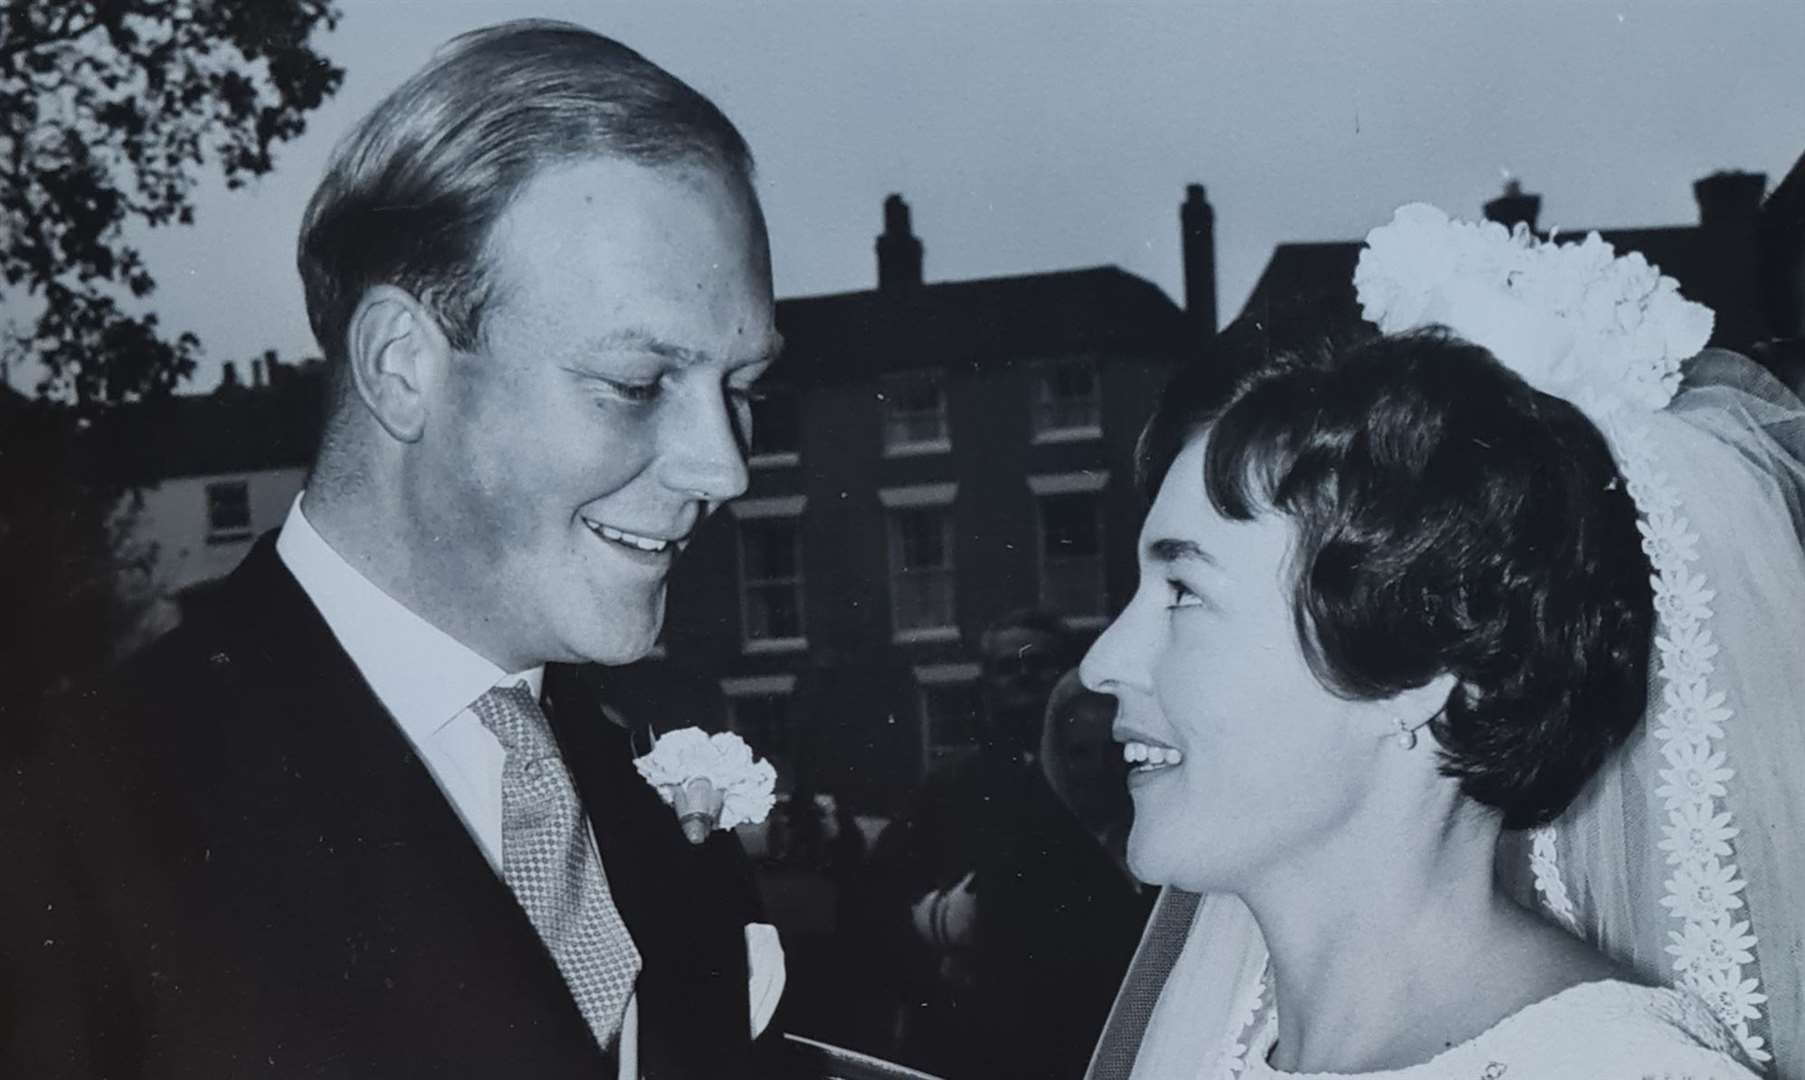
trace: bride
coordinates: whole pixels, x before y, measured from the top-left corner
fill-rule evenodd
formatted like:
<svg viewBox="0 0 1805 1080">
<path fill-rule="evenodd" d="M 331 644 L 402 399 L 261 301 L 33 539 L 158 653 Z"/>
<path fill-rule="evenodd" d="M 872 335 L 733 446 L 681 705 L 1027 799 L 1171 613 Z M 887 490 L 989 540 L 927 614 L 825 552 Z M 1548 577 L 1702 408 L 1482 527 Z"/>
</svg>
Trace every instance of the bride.
<svg viewBox="0 0 1805 1080">
<path fill-rule="evenodd" d="M 1141 443 L 1141 476 L 1157 492 L 1142 532 L 1140 589 L 1083 662 L 1084 683 L 1116 697 L 1136 814 L 1127 856 L 1138 877 L 1168 885 L 1091 1066 L 1092 1077 L 1753 1077 L 1763 1067 L 1794 1075 L 1799 1053 L 1799 860 L 1791 855 L 1805 780 L 1804 679 L 1790 650 L 1805 638 L 1805 557 L 1797 538 L 1805 498 L 1796 445 L 1805 425 L 1795 400 L 1708 352 L 1676 401 L 1682 366 L 1709 338 L 1710 314 L 1636 256 L 1618 260 L 1600 240 L 1559 247 L 1410 206 L 1372 236 L 1355 279 L 1365 311 L 1385 336 L 1284 352 L 1257 334 L 1242 362 L 1193 369 L 1169 388 Z M 1753 730 L 1757 752 L 1730 764 Z"/>
</svg>

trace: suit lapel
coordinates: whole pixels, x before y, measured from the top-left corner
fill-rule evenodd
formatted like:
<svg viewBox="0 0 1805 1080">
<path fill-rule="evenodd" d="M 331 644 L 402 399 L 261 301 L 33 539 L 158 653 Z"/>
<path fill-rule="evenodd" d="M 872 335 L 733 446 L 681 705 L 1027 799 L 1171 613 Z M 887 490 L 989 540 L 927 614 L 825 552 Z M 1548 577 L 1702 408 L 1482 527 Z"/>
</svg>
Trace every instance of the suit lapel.
<svg viewBox="0 0 1805 1080">
<path fill-rule="evenodd" d="M 268 744 L 257 756 L 286 773 L 276 791 L 289 805 L 268 819 L 292 822 L 292 834 L 279 842 L 292 854 L 272 863 L 283 893 L 307 897 L 315 937 L 362 941 L 362 953 L 387 960 L 372 967 L 386 989 L 405 978 L 415 1012 L 434 1014 L 428 1023 L 493 1028 L 498 1047 L 531 1039 L 545 1061 L 602 1060 L 560 974 L 506 884 L 498 878 L 425 766 L 273 550 L 273 537 L 265 537 L 231 581 L 229 607 L 236 617 L 234 665 L 243 677 L 246 715 L 259 715 L 254 737 Z M 235 800 L 260 798 L 257 790 L 241 790 Z M 268 845 L 268 836 L 244 839 Z M 340 896 L 321 889 L 328 881 Z"/>
<path fill-rule="evenodd" d="M 615 902 L 645 963 L 638 986 L 642 1064 L 648 1075 L 733 1075 L 732 1061 L 749 1046 L 745 926 L 747 919 L 744 869 L 735 837 L 718 832 L 704 845 L 693 846 L 683 837 L 673 813 L 635 770 L 628 733 L 605 717 L 581 670 L 553 664 L 545 676 L 548 713 L 590 818 Z"/>
</svg>

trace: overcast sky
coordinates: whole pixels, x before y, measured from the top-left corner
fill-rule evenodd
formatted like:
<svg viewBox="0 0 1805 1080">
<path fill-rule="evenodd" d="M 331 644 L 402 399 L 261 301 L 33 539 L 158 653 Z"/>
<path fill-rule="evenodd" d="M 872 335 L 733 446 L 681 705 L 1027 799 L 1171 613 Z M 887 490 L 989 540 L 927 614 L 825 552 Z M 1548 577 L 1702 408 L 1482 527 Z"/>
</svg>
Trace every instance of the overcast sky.
<svg viewBox="0 0 1805 1080">
<path fill-rule="evenodd" d="M 276 172 L 239 193 L 210 182 L 200 193 L 198 224 L 140 238 L 162 286 L 152 301 L 168 328 L 199 332 L 209 356 L 193 386 L 213 386 L 220 363 L 274 348 L 290 359 L 315 354 L 291 254 L 300 213 L 337 135 L 453 33 L 526 12 L 570 19 L 619 38 L 713 97 L 744 131 L 758 159 L 780 297 L 871 287 L 883 196 L 900 191 L 911 203 L 930 281 L 1116 263 L 1182 297 L 1177 209 L 1187 182 L 1204 182 L 1216 211 L 1220 306 L 1226 318 L 1238 310 L 1276 242 L 1359 237 L 1401 202 L 1425 199 L 1468 217 L 1499 190 L 1506 169 L 1544 197 L 1542 223 L 1566 228 L 1692 223 L 1691 181 L 1720 167 L 1765 171 L 1774 183 L 1805 149 L 1805 5 L 1798 0 L 1454 2 L 1040 2 L 988 0 L 502 3 L 497 0 L 340 0 L 345 18 L 322 46 L 347 72 L 341 93 L 311 117 L 307 135 L 280 150 Z"/>
</svg>

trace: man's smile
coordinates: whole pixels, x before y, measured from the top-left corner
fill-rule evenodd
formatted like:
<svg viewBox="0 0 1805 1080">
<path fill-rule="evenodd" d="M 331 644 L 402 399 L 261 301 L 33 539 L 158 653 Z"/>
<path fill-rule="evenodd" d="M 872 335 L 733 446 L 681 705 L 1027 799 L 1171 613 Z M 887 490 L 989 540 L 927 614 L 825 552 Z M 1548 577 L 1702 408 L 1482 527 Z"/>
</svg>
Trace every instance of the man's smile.
<svg viewBox="0 0 1805 1080">
<path fill-rule="evenodd" d="M 582 517 L 581 521 L 592 533 L 602 539 L 635 552 L 656 555 L 662 555 L 679 549 L 688 538 L 687 534 L 674 537 L 659 537 L 633 532 Z"/>
</svg>

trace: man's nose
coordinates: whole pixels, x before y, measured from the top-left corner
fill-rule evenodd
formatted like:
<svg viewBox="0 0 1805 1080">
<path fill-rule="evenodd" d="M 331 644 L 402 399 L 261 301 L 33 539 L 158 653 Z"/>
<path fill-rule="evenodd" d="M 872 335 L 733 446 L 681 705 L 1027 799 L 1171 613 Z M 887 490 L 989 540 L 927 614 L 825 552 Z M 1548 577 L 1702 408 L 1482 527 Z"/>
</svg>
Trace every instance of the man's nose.
<svg viewBox="0 0 1805 1080">
<path fill-rule="evenodd" d="M 666 443 L 664 482 L 683 494 L 717 504 L 736 498 L 747 490 L 749 479 L 739 426 L 725 393 L 719 386 L 696 390 L 687 405 L 660 434 Z"/>
</svg>

